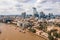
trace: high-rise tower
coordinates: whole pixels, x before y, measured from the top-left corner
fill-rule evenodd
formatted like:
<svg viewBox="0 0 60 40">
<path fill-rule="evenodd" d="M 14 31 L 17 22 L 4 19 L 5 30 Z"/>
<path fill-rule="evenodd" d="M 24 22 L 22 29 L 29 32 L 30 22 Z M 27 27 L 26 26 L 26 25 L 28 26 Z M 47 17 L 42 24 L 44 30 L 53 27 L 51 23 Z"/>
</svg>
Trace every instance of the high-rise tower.
<svg viewBox="0 0 60 40">
<path fill-rule="evenodd" d="M 23 16 L 21 17 L 25 19 L 26 17 L 26 12 L 23 12 L 21 16 Z"/>
<path fill-rule="evenodd" d="M 43 11 L 41 13 L 40 11 L 39 17 L 41 18 L 45 18 L 45 15 Z"/>
<path fill-rule="evenodd" d="M 33 8 L 33 13 L 34 17 L 38 17 L 39 19 L 39 16 L 36 8 L 34 6 Z"/>
</svg>

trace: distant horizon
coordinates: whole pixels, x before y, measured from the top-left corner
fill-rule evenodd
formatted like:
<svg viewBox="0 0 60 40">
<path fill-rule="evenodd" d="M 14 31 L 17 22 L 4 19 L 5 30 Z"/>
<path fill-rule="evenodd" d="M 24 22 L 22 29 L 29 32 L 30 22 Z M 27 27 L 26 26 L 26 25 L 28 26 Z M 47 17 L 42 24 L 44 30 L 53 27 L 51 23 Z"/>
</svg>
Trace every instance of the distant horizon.
<svg viewBox="0 0 60 40">
<path fill-rule="evenodd" d="M 12 14 L 0 14 L 1 15 L 20 15 L 24 12 L 20 13 Z M 60 15 L 60 13 L 53 13 L 53 15 Z M 34 15 L 34 13 L 29 14 L 27 13 L 25 14 L 30 15 Z M 44 12 L 45 15 L 48 15 L 50 13 L 46 13 Z M 39 15 L 39 12 L 38 13 Z"/>
</svg>

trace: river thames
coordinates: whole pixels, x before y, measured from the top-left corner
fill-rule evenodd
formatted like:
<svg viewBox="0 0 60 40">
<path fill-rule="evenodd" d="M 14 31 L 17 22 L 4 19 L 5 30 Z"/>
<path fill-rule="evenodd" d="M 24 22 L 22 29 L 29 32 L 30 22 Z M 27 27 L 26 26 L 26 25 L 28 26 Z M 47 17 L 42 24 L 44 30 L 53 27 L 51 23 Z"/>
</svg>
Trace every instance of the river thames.
<svg viewBox="0 0 60 40">
<path fill-rule="evenodd" d="M 11 25 L 11 24 L 0 23 L 0 31 L 1 31 L 1 34 L 0 34 L 0 40 L 46 40 L 41 37 L 35 35 L 33 33 L 27 32 L 26 33 L 23 33 L 23 32 L 19 32 L 19 28 L 16 29 L 16 26 L 15 25 Z M 15 29 L 16 29 L 16 30 Z"/>
</svg>

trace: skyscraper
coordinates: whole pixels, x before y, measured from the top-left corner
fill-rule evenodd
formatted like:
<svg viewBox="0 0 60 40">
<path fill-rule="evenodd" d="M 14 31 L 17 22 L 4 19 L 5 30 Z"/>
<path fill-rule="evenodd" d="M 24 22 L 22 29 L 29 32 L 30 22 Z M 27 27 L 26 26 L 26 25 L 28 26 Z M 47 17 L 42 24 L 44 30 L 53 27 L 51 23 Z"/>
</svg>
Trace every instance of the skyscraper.
<svg viewBox="0 0 60 40">
<path fill-rule="evenodd" d="M 33 7 L 33 13 L 35 18 L 38 17 L 39 19 L 39 15 L 35 7 Z"/>
<path fill-rule="evenodd" d="M 23 12 L 21 16 L 23 16 L 21 17 L 25 19 L 26 17 L 26 12 Z"/>
<path fill-rule="evenodd" d="M 40 12 L 39 17 L 40 18 L 45 18 L 45 16 L 44 12 Z"/>
<path fill-rule="evenodd" d="M 48 15 L 50 20 L 52 17 L 52 19 L 56 17 L 52 14 L 54 13 L 49 13 Z"/>
</svg>

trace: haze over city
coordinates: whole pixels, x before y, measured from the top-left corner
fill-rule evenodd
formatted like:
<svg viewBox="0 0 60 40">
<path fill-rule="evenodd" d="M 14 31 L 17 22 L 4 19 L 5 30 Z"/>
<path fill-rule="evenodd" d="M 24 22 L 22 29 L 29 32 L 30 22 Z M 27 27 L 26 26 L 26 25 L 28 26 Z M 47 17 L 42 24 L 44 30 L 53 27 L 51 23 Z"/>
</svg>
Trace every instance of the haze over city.
<svg viewBox="0 0 60 40">
<path fill-rule="evenodd" d="M 32 7 L 36 7 L 38 12 L 43 11 L 44 11 L 45 14 L 51 13 L 58 14 L 60 13 L 60 0 L 0 0 L 0 15 L 18 15 L 22 13 L 20 12 L 26 12 L 28 14 L 32 14 Z"/>
</svg>

